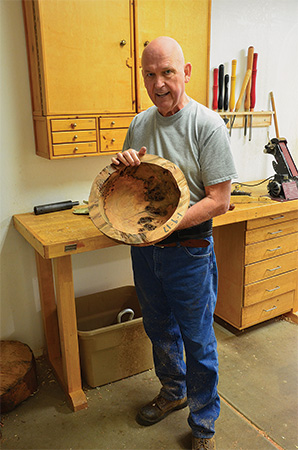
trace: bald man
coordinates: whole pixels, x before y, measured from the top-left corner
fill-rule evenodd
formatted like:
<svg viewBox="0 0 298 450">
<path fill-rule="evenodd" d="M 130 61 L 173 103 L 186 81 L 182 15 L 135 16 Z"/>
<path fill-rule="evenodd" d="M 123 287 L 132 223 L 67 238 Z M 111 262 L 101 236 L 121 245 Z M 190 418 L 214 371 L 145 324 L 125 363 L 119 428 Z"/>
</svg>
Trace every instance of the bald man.
<svg viewBox="0 0 298 450">
<path fill-rule="evenodd" d="M 220 116 L 189 97 L 185 91 L 185 85 L 190 81 L 192 67 L 189 62 L 185 63 L 182 48 L 173 38 L 159 37 L 149 43 L 142 54 L 142 72 L 146 89 L 154 105 L 136 116 L 129 127 L 122 151 L 112 158 L 113 164 L 139 165 L 146 151 L 172 161 L 182 170 L 187 180 L 190 191 L 190 206 L 175 232 L 157 244 L 146 247 L 132 247 L 131 252 L 135 284 L 142 311 L 145 330 L 152 342 L 155 369 L 162 386 L 159 394 L 139 411 L 136 421 L 143 425 L 154 425 L 174 411 L 189 406 L 188 422 L 192 431 L 192 450 L 215 449 L 215 423 L 220 411 L 220 402 L 217 390 L 218 374 L 218 362 L 216 340 L 213 329 L 213 317 L 217 294 L 217 270 L 212 238 L 212 218 L 227 211 L 230 203 L 231 180 L 237 176 L 230 150 L 229 136 L 225 125 Z M 184 362 L 183 349 L 187 357 Z"/>
</svg>

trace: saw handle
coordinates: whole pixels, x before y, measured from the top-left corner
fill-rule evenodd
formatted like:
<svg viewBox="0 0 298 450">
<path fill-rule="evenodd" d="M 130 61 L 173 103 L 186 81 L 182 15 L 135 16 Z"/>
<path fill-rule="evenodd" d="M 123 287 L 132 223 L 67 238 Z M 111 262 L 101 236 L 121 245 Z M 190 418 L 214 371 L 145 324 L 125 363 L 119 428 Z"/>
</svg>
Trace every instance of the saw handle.
<svg viewBox="0 0 298 450">
<path fill-rule="evenodd" d="M 251 81 L 250 103 L 250 111 L 253 111 L 255 106 L 256 100 L 256 81 L 257 69 L 257 65 L 258 53 L 254 53 L 253 58 L 252 76 Z"/>
<path fill-rule="evenodd" d="M 235 112 L 239 111 L 244 94 L 248 83 L 251 77 L 251 69 L 248 69 L 246 72 L 241 89 L 241 91 L 238 99 L 236 104 L 235 111 Z"/>
<path fill-rule="evenodd" d="M 250 100 L 251 82 L 251 78 L 250 78 L 247 85 L 246 90 L 246 94 L 244 106 L 246 112 L 250 110 Z M 254 47 L 252 46 L 250 46 L 248 50 L 247 63 L 247 69 L 250 69 L 252 72 L 253 63 Z"/>
<path fill-rule="evenodd" d="M 218 106 L 218 98 L 217 100 L 218 92 L 218 68 L 215 68 L 213 74 L 213 99 L 212 108 L 215 112 L 217 110 Z"/>
<path fill-rule="evenodd" d="M 222 63 L 219 67 L 218 82 L 219 86 L 218 93 L 218 110 L 221 111 L 222 111 L 223 107 L 223 89 L 224 71 L 224 66 Z"/>
<path fill-rule="evenodd" d="M 235 92 L 236 74 L 236 70 L 237 62 L 235 58 L 233 61 L 232 59 L 232 68 L 231 79 L 230 98 L 229 107 L 230 111 L 233 111 L 235 104 Z"/>
</svg>

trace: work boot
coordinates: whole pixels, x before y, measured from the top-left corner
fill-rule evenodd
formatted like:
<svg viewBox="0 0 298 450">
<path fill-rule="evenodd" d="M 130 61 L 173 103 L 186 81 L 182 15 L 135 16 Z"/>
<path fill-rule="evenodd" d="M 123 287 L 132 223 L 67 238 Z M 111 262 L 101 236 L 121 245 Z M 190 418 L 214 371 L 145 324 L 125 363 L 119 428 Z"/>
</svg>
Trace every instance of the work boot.
<svg viewBox="0 0 298 450">
<path fill-rule="evenodd" d="M 216 450 L 215 438 L 213 437 L 209 439 L 205 438 L 197 438 L 193 436 L 192 441 L 192 450 Z"/>
<path fill-rule="evenodd" d="M 181 399 L 173 401 L 170 401 L 166 399 L 159 394 L 155 399 L 148 404 L 143 407 L 139 412 L 136 418 L 137 422 L 142 425 L 148 426 L 157 423 L 163 419 L 172 412 L 183 408 L 187 406 L 187 398 L 185 397 Z"/>
</svg>

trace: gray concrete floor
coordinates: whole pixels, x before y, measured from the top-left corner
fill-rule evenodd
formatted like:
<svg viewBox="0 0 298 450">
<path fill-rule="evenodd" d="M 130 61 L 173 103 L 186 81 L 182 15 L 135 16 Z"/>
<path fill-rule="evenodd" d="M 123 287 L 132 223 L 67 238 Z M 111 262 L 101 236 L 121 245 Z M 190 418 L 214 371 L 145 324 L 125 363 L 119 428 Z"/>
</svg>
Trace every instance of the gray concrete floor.
<svg viewBox="0 0 298 450">
<path fill-rule="evenodd" d="M 88 409 L 73 413 L 66 402 L 64 395 L 44 357 L 37 360 L 39 388 L 36 393 L 8 414 L 3 415 L 1 421 L 2 436 L 1 449 L 74 449 L 118 450 L 122 449 L 157 450 L 191 449 L 191 434 L 187 424 L 188 408 L 171 414 L 163 421 L 151 427 L 142 427 L 135 422 L 136 413 L 142 405 L 153 398 L 159 390 L 159 383 L 153 370 L 144 372 L 129 378 L 94 389 L 84 387 L 88 400 Z M 217 450 L 298 450 L 298 369 L 297 325 L 283 319 L 276 319 L 245 331 L 236 333 L 217 323 L 215 327 L 218 343 L 220 366 L 219 390 L 222 401 L 221 414 L 216 427 Z"/>
</svg>

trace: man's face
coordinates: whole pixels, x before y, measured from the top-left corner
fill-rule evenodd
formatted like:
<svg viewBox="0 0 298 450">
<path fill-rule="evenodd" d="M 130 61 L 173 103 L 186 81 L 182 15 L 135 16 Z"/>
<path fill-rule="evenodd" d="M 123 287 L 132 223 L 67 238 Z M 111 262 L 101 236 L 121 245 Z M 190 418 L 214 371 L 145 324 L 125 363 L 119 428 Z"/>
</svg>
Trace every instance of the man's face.
<svg viewBox="0 0 298 450">
<path fill-rule="evenodd" d="M 178 53 L 161 48 L 159 51 L 149 51 L 144 53 L 142 61 L 142 71 L 144 79 L 144 83 L 150 98 L 157 107 L 159 112 L 164 116 L 169 116 L 174 114 L 184 107 L 188 102 L 188 98 L 185 93 L 185 84 L 190 80 L 191 66 L 189 63 L 185 65 Z"/>
</svg>

